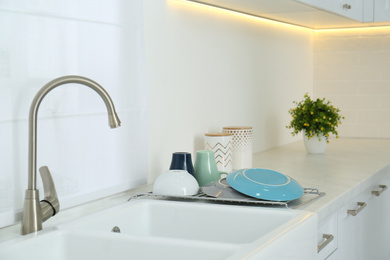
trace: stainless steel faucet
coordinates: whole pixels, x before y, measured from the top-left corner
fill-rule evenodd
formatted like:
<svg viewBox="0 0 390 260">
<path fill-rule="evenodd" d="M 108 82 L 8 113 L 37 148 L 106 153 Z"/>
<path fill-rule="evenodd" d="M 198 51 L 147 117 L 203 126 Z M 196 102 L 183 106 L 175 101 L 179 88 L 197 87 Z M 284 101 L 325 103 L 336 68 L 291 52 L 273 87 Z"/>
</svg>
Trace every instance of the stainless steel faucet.
<svg viewBox="0 0 390 260">
<path fill-rule="evenodd" d="M 72 83 L 77 83 L 89 87 L 97 92 L 101 97 L 105 103 L 108 113 L 109 125 L 112 129 L 120 126 L 120 121 L 116 113 L 114 105 L 108 93 L 97 83 L 85 77 L 71 75 L 58 78 L 51 81 L 41 88 L 33 100 L 30 108 L 29 117 L 29 158 L 28 165 L 29 169 L 28 176 L 28 188 L 25 193 L 25 197 L 23 213 L 23 217 L 21 225 L 21 234 L 23 235 L 35 232 L 42 229 L 42 223 L 57 213 L 60 209 L 59 202 L 51 175 L 47 166 L 44 166 L 39 169 L 43 183 L 45 196 L 43 200 L 39 201 L 39 191 L 36 187 L 37 178 L 36 167 L 37 141 L 37 115 L 40 104 L 44 97 L 53 89 L 61 85 Z"/>
</svg>

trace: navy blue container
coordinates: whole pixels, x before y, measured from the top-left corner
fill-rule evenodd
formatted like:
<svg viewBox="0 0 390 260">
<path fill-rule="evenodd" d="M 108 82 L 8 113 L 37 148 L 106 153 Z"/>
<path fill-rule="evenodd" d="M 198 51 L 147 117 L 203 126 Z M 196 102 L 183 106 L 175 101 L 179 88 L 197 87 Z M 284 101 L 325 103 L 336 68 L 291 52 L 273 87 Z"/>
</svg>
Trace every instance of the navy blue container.
<svg viewBox="0 0 390 260">
<path fill-rule="evenodd" d="M 172 159 L 171 164 L 169 169 L 172 170 L 185 170 L 194 176 L 194 169 L 191 157 L 191 153 L 185 152 L 176 152 L 172 154 Z"/>
</svg>

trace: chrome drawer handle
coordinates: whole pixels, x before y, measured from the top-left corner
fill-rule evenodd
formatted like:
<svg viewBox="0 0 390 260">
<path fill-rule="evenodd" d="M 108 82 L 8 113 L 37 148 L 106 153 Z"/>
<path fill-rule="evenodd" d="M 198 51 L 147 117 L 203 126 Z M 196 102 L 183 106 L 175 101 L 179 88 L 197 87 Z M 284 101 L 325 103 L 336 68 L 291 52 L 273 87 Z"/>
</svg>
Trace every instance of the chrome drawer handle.
<svg viewBox="0 0 390 260">
<path fill-rule="evenodd" d="M 380 196 L 382 192 L 386 190 L 388 188 L 387 185 L 379 185 L 380 190 L 376 191 L 372 191 L 371 193 L 376 196 Z"/>
<path fill-rule="evenodd" d="M 344 3 L 343 8 L 348 10 L 352 8 L 351 5 L 347 4 L 345 4 Z"/>
<path fill-rule="evenodd" d="M 323 238 L 326 240 L 322 242 L 318 247 L 318 253 L 323 249 L 331 242 L 334 240 L 334 236 L 330 234 L 323 234 Z"/>
<path fill-rule="evenodd" d="M 353 210 L 347 210 L 347 213 L 353 216 L 356 216 L 361 210 L 365 208 L 367 204 L 364 202 L 357 202 L 357 204 L 359 207 L 357 209 Z"/>
</svg>

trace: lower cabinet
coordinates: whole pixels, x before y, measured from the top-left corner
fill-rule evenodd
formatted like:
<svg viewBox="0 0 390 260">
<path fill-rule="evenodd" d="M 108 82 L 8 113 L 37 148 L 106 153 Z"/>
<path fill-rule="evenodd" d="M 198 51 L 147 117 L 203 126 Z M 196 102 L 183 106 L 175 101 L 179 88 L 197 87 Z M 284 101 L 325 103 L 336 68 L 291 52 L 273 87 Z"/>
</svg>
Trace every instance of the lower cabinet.
<svg viewBox="0 0 390 260">
<path fill-rule="evenodd" d="M 353 199 L 338 211 L 338 228 L 339 240 L 338 255 L 339 259 L 352 259 L 356 260 L 360 259 L 364 259 L 363 254 L 367 249 L 367 245 L 365 245 L 365 241 L 369 239 L 365 233 L 367 229 L 363 225 L 369 225 L 369 223 L 365 223 L 365 220 L 368 219 L 368 212 L 373 209 L 369 202 L 370 196 L 368 195 L 368 191 L 366 191 Z"/>
<path fill-rule="evenodd" d="M 371 196 L 367 203 L 367 212 L 363 216 L 364 225 L 362 227 L 362 233 L 365 237 L 364 241 L 366 250 L 364 251 L 359 259 L 382 259 L 386 260 L 390 259 L 390 189 L 386 188 L 390 186 L 390 177 L 384 180 L 378 185 L 374 186 L 370 192 Z"/>
<path fill-rule="evenodd" d="M 329 257 L 334 254 L 335 254 L 337 247 L 338 243 L 337 224 L 337 213 L 335 213 L 329 217 L 319 225 L 318 234 L 317 245 L 318 243 L 318 255 L 317 259 L 319 260 L 330 259 Z"/>
<path fill-rule="evenodd" d="M 390 174 L 389 174 L 379 182 L 367 189 L 351 200 L 330 217 L 319 225 L 319 236 L 328 235 L 330 232 L 333 236 L 333 246 L 330 241 L 328 244 L 329 248 L 324 247 L 318 254 L 318 260 L 326 259 L 331 260 L 368 260 L 372 259 L 381 260 L 386 260 L 390 259 L 390 189 L 386 189 L 390 186 Z M 336 227 L 333 226 L 333 230 L 328 232 L 324 227 L 333 225 L 333 221 L 337 223 Z"/>
</svg>

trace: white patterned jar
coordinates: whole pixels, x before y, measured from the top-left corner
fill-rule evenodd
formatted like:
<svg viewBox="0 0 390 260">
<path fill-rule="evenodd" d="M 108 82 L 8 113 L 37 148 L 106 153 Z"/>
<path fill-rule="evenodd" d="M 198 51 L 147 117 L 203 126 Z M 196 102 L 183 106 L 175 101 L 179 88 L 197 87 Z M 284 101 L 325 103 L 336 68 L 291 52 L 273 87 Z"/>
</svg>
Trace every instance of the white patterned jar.
<svg viewBox="0 0 390 260">
<path fill-rule="evenodd" d="M 233 135 L 233 141 L 232 145 L 233 153 L 233 170 L 237 170 L 247 168 L 252 168 L 253 150 L 252 146 L 253 140 L 253 128 L 250 126 L 233 126 L 231 127 L 223 127 L 223 132 L 228 133 Z"/>
<path fill-rule="evenodd" d="M 229 133 L 206 133 L 205 135 L 204 142 L 205 150 L 209 150 L 213 151 L 217 167 L 219 171 L 227 172 L 228 173 L 232 172 L 233 167 L 232 150 L 232 140 L 233 136 Z"/>
</svg>

